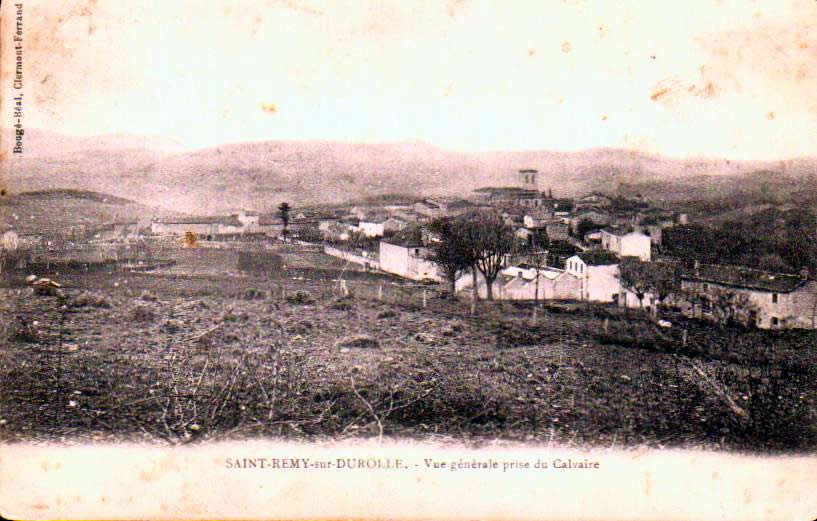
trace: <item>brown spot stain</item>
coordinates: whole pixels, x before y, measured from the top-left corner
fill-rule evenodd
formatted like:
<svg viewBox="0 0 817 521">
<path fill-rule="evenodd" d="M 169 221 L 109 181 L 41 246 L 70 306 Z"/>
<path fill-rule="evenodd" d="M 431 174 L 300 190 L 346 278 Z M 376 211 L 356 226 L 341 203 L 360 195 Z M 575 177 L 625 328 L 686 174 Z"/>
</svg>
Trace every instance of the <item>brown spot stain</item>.
<svg viewBox="0 0 817 521">
<path fill-rule="evenodd" d="M 775 113 L 773 112 L 768 112 L 766 115 L 766 119 L 768 120 L 772 120 L 775 119 Z"/>
<path fill-rule="evenodd" d="M 468 0 L 452 0 L 448 2 L 447 13 L 449 17 L 455 17 L 462 8 L 467 4 Z"/>
<path fill-rule="evenodd" d="M 604 121 L 608 120 L 608 116 L 606 114 L 602 114 L 600 119 L 603 121 Z"/>
<path fill-rule="evenodd" d="M 0 196 L 4 196 L 8 193 L 7 192 L 5 189 L 0 189 Z"/>
<path fill-rule="evenodd" d="M 527 52 L 527 54 L 530 58 L 531 57 L 535 56 L 536 52 L 536 49 L 534 48 L 529 48 Z"/>
<path fill-rule="evenodd" d="M 671 90 L 668 88 L 662 88 L 655 91 L 654 91 L 650 97 L 653 101 L 656 101 L 663 96 L 669 92 Z"/>
<path fill-rule="evenodd" d="M 197 237 L 195 233 L 191 231 L 186 231 L 183 239 L 183 243 L 184 247 L 192 248 L 196 246 L 197 241 Z"/>
<path fill-rule="evenodd" d="M 49 470 L 49 464 L 47 460 L 43 460 L 40 462 L 40 466 L 43 471 L 46 472 Z"/>
<path fill-rule="evenodd" d="M 572 50 L 572 44 L 568 41 L 566 41 L 562 43 L 561 47 L 561 51 L 565 53 L 570 53 Z"/>
<path fill-rule="evenodd" d="M 269 114 L 273 114 L 277 113 L 277 107 L 275 104 L 267 103 L 262 103 L 260 106 L 261 110 Z"/>
<path fill-rule="evenodd" d="M 32 505 L 32 508 L 39 510 L 44 510 L 48 509 L 48 505 L 41 503 L 36 503 Z"/>
</svg>

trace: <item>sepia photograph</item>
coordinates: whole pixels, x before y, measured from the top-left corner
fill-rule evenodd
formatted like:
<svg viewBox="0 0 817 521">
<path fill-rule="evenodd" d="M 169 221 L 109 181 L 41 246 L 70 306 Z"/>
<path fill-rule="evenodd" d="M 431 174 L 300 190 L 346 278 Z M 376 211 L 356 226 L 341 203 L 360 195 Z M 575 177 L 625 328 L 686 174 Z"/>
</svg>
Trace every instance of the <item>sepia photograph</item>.
<svg viewBox="0 0 817 521">
<path fill-rule="evenodd" d="M 817 517 L 817 217 L 817 28 L 817 3 L 808 0 L 667 2 L 350 0 L 187 1 L 13 0 L 0 10 L 0 508 L 4 517 L 32 519 L 383 518 L 406 519 L 812 519 Z"/>
</svg>

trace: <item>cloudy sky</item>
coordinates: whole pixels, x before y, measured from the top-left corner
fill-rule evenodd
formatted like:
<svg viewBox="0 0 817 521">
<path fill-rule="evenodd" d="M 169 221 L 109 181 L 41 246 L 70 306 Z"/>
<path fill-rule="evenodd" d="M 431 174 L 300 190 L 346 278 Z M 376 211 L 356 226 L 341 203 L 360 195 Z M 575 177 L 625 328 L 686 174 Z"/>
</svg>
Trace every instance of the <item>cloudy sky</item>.
<svg viewBox="0 0 817 521">
<path fill-rule="evenodd" d="M 418 140 L 448 148 L 467 150 L 622 147 L 677 157 L 706 156 L 740 159 L 775 159 L 814 154 L 817 137 L 817 4 L 814 0 L 761 2 L 716 0 L 678 2 L 543 0 L 493 2 L 473 0 L 379 0 L 145 1 L 83 0 L 79 3 L 38 0 L 24 0 L 26 126 L 75 135 L 131 133 L 169 137 L 191 147 L 266 139 L 314 139 L 356 141 Z M 3 2 L 4 23 L 8 23 L 12 4 Z"/>
</svg>

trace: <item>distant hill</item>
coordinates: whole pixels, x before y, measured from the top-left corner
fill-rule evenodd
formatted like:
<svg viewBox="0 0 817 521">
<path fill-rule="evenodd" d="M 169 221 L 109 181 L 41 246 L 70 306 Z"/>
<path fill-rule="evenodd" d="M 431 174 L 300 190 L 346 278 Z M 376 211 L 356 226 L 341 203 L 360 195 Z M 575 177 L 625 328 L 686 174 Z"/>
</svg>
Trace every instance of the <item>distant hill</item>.
<svg viewBox="0 0 817 521">
<path fill-rule="evenodd" d="M 21 234 L 32 233 L 64 233 L 72 229 L 92 229 L 103 224 L 119 220 L 139 220 L 148 221 L 152 217 L 160 217 L 174 215 L 170 211 L 146 205 L 127 199 L 91 191 L 60 189 L 27 192 L 5 196 L 0 209 L 0 223 L 2 229 L 11 228 Z"/>
<path fill-rule="evenodd" d="M 64 188 L 90 190 L 189 213 L 218 213 L 241 207 L 270 212 L 282 201 L 288 201 L 293 207 L 360 200 L 396 193 L 414 196 L 433 194 L 464 196 L 481 186 L 515 183 L 519 168 L 539 169 L 539 189 L 551 188 L 557 197 L 572 196 L 595 190 L 626 195 L 639 193 L 651 200 L 690 200 L 715 201 L 735 193 L 744 193 L 746 187 L 776 191 L 808 198 L 810 187 L 800 181 L 817 173 L 817 161 L 810 159 L 770 162 L 662 158 L 628 150 L 598 149 L 579 151 L 504 151 L 471 153 L 442 149 L 420 142 L 379 143 L 299 142 L 277 141 L 232 144 L 192 151 L 181 151 L 169 140 L 131 136 L 104 136 L 100 138 L 72 138 L 44 132 L 28 131 L 25 156 L 9 158 L 11 192 Z M 780 186 L 781 178 L 792 184 L 787 188 Z M 756 172 L 768 172 L 767 177 L 757 177 Z"/>
</svg>

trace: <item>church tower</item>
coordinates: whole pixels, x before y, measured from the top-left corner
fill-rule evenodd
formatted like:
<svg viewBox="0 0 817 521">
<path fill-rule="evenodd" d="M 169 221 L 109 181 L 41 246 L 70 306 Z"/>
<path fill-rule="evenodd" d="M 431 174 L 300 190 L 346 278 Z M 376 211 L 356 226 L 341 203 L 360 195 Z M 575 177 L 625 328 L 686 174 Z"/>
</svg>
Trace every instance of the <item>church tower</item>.
<svg viewBox="0 0 817 521">
<path fill-rule="evenodd" d="M 525 189 L 532 190 L 538 190 L 538 182 L 537 178 L 538 174 L 538 171 L 534 169 L 520 169 L 519 172 L 519 181 L 520 187 Z"/>
</svg>

